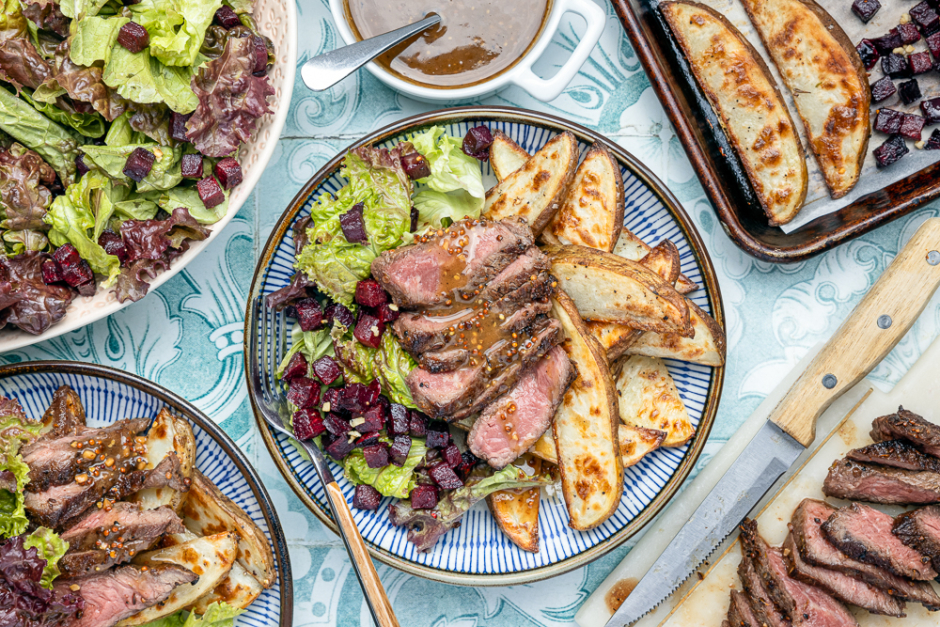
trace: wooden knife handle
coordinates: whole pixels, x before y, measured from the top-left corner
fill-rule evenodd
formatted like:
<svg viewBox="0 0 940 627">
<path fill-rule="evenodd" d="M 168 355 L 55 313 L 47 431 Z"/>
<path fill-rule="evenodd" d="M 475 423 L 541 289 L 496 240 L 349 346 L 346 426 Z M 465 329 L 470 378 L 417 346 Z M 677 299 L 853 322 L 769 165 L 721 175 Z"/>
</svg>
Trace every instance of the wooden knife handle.
<svg viewBox="0 0 940 627">
<path fill-rule="evenodd" d="M 807 448 L 815 438 L 816 421 L 833 402 L 870 372 L 894 347 L 912 326 L 940 284 L 940 218 L 931 218 L 924 223 L 790 389 L 768 418 Z"/>
</svg>

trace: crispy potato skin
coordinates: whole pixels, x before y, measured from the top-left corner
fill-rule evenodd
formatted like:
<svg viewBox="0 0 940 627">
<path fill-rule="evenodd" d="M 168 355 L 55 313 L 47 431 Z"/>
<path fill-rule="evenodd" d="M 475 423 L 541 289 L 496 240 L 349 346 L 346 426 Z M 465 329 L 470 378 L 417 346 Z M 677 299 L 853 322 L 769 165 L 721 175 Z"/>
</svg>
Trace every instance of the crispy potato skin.
<svg viewBox="0 0 940 627">
<path fill-rule="evenodd" d="M 647 455 L 661 446 L 667 434 L 665 431 L 632 426 L 622 423 L 619 427 L 620 441 L 620 452 L 624 468 L 635 465 Z"/>
<path fill-rule="evenodd" d="M 694 333 L 693 338 L 687 338 L 674 334 L 645 333 L 627 346 L 622 353 L 664 358 L 671 358 L 716 367 L 724 365 L 726 353 L 726 340 L 724 331 L 712 317 L 692 302 L 688 301 Z"/>
<path fill-rule="evenodd" d="M 494 141 L 489 150 L 491 168 L 499 181 L 501 181 L 524 166 L 530 155 L 502 131 L 496 130 L 493 134 Z"/>
<path fill-rule="evenodd" d="M 160 411 L 151 426 L 148 436 L 147 460 L 149 469 L 155 467 L 171 452 L 175 452 L 180 462 L 180 474 L 186 478 L 191 478 L 194 470 L 196 453 L 196 442 L 190 423 L 184 418 L 175 415 L 165 406 Z M 183 494 L 168 487 L 143 490 L 132 496 L 130 500 L 140 503 L 143 509 L 154 509 L 166 504 L 178 512 L 184 499 Z"/>
<path fill-rule="evenodd" d="M 640 261 L 649 254 L 652 248 L 625 227 L 621 231 L 620 235 L 615 245 L 613 252 L 616 255 L 632 261 Z M 687 294 L 697 290 L 699 286 L 684 275 L 680 273 L 675 285 L 675 289 L 681 294 Z"/>
<path fill-rule="evenodd" d="M 808 178 L 804 155 L 797 131 L 785 103 L 761 57 L 733 25 L 711 8 L 693 2 L 664 2 L 660 7 L 684 53 L 699 84 L 719 118 L 730 142 L 737 152 L 758 198 L 772 225 L 785 224 L 794 218 L 802 206 L 807 192 Z"/>
<path fill-rule="evenodd" d="M 660 359 L 642 356 L 629 356 L 613 367 L 615 373 L 620 417 L 623 422 L 629 426 L 660 431 L 666 434 L 661 446 L 676 447 L 685 444 L 695 433 L 686 408 L 665 365 Z"/>
</svg>

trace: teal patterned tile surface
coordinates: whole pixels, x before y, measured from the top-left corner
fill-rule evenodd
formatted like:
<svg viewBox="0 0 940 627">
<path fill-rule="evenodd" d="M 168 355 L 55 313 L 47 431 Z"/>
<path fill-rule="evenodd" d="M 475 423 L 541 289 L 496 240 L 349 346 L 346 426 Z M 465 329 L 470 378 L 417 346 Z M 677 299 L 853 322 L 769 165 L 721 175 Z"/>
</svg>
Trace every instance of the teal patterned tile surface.
<svg viewBox="0 0 940 627">
<path fill-rule="evenodd" d="M 0 356 L 4 362 L 54 358 L 90 361 L 117 367 L 152 379 L 191 400 L 230 434 L 253 460 L 268 487 L 290 543 L 294 574 L 295 625 L 352 627 L 372 624 L 340 541 L 305 509 L 279 474 L 263 445 L 251 418 L 243 378 L 242 341 L 244 302 L 254 265 L 276 219 L 303 184 L 328 159 L 365 133 L 413 114 L 437 108 L 399 96 L 362 71 L 328 92 L 313 94 L 298 82 L 281 142 L 253 196 L 218 240 L 177 276 L 144 300 L 108 319 L 25 350 Z M 607 0 L 594 0 L 608 11 L 608 23 L 600 44 L 569 88 L 555 102 L 541 103 L 515 87 L 483 101 L 487 104 L 510 105 L 553 113 L 601 131 L 643 160 L 679 199 L 700 230 L 716 268 L 723 293 L 729 342 L 729 362 L 719 415 L 699 467 L 714 454 L 781 378 L 813 345 L 826 339 L 864 294 L 923 220 L 940 214 L 935 204 L 808 262 L 782 266 L 757 261 L 737 249 L 722 230 L 649 83 Z M 402 624 L 411 627 L 560 627 L 573 625 L 576 609 L 629 549 L 629 544 L 585 568 L 548 581 L 512 588 L 470 589 L 432 583 L 380 566 L 380 572 Z M 892 386 L 940 331 L 940 299 L 933 299 L 916 326 L 873 374 L 879 385 Z M 298 1 L 300 62 L 337 45 L 338 38 L 324 0 Z M 579 28 L 575 23 L 563 27 L 536 69 L 550 75 L 570 50 Z"/>
</svg>

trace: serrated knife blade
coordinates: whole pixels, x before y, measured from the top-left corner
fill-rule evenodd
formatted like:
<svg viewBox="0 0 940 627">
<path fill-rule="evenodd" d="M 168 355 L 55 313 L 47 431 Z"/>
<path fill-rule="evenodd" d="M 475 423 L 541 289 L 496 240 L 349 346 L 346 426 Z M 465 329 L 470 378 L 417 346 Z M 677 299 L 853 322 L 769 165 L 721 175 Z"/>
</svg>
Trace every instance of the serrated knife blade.
<svg viewBox="0 0 940 627">
<path fill-rule="evenodd" d="M 605 627 L 624 627 L 633 623 L 652 610 L 688 578 L 735 528 L 764 495 L 798 458 L 805 448 L 773 423 L 766 422 L 696 510 L 692 516 L 607 623 Z"/>
</svg>

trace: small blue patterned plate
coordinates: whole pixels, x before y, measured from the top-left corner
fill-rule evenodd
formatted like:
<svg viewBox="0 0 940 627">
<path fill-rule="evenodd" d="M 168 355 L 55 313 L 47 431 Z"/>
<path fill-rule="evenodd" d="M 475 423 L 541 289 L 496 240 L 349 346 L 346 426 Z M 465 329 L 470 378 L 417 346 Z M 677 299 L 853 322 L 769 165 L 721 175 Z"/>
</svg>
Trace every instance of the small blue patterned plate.
<svg viewBox="0 0 940 627">
<path fill-rule="evenodd" d="M 196 467 L 227 496 L 246 512 L 268 538 L 274 555 L 278 581 L 262 593 L 235 622 L 235 627 L 291 627 L 293 623 L 292 582 L 287 544 L 278 518 L 263 484 L 248 460 L 226 433 L 191 404 L 171 392 L 145 379 L 103 366 L 67 361 L 38 361 L 0 367 L 0 396 L 18 399 L 27 415 L 35 419 L 41 418 L 58 386 L 69 385 L 79 396 L 84 406 L 89 426 L 100 427 L 124 418 L 141 417 L 155 417 L 160 409 L 166 407 L 189 420 L 193 428 L 197 446 Z"/>
<path fill-rule="evenodd" d="M 471 586 L 523 584 L 560 574 L 600 557 L 635 534 L 662 509 L 692 469 L 706 441 L 717 408 L 724 374 L 723 369 L 665 360 L 698 434 L 684 447 L 657 450 L 626 471 L 620 508 L 602 525 L 586 532 L 570 530 L 563 496 L 542 494 L 539 516 L 540 552 L 523 552 L 502 534 L 483 502 L 468 511 L 460 527 L 443 536 L 429 553 L 420 553 L 407 541 L 405 528 L 393 527 L 387 516 L 387 501 L 376 511 L 353 510 L 354 517 L 371 553 L 379 560 L 410 573 L 440 581 Z M 349 148 L 371 143 L 386 148 L 433 124 L 443 126 L 450 135 L 464 136 L 469 128 L 482 124 L 503 132 L 532 154 L 559 132 L 570 131 L 578 138 L 582 153 L 595 141 L 608 147 L 621 164 L 625 194 L 625 226 L 651 246 L 668 238 L 679 248 L 683 273 L 702 287 L 688 297 L 724 325 L 719 287 L 711 262 L 695 227 L 674 197 L 641 162 L 611 141 L 590 130 L 546 114 L 501 107 L 463 107 L 415 116 L 369 135 Z M 249 303 L 288 284 L 294 272 L 293 223 L 310 213 L 310 206 L 323 192 L 335 193 L 346 183 L 338 174 L 345 150 L 325 165 L 298 194 L 275 227 L 261 255 L 250 293 Z M 312 465 L 303 459 L 285 437 L 273 434 L 259 417 L 261 432 L 276 464 L 302 501 L 335 532 L 322 486 Z M 344 494 L 351 503 L 354 487 L 342 477 L 342 469 L 335 464 L 333 471 Z M 484 163 L 484 185 L 490 188 L 496 181 L 488 163 Z M 246 338 L 256 321 L 250 305 L 246 317 Z M 281 315 L 276 324 L 290 326 L 290 322 Z"/>
</svg>

